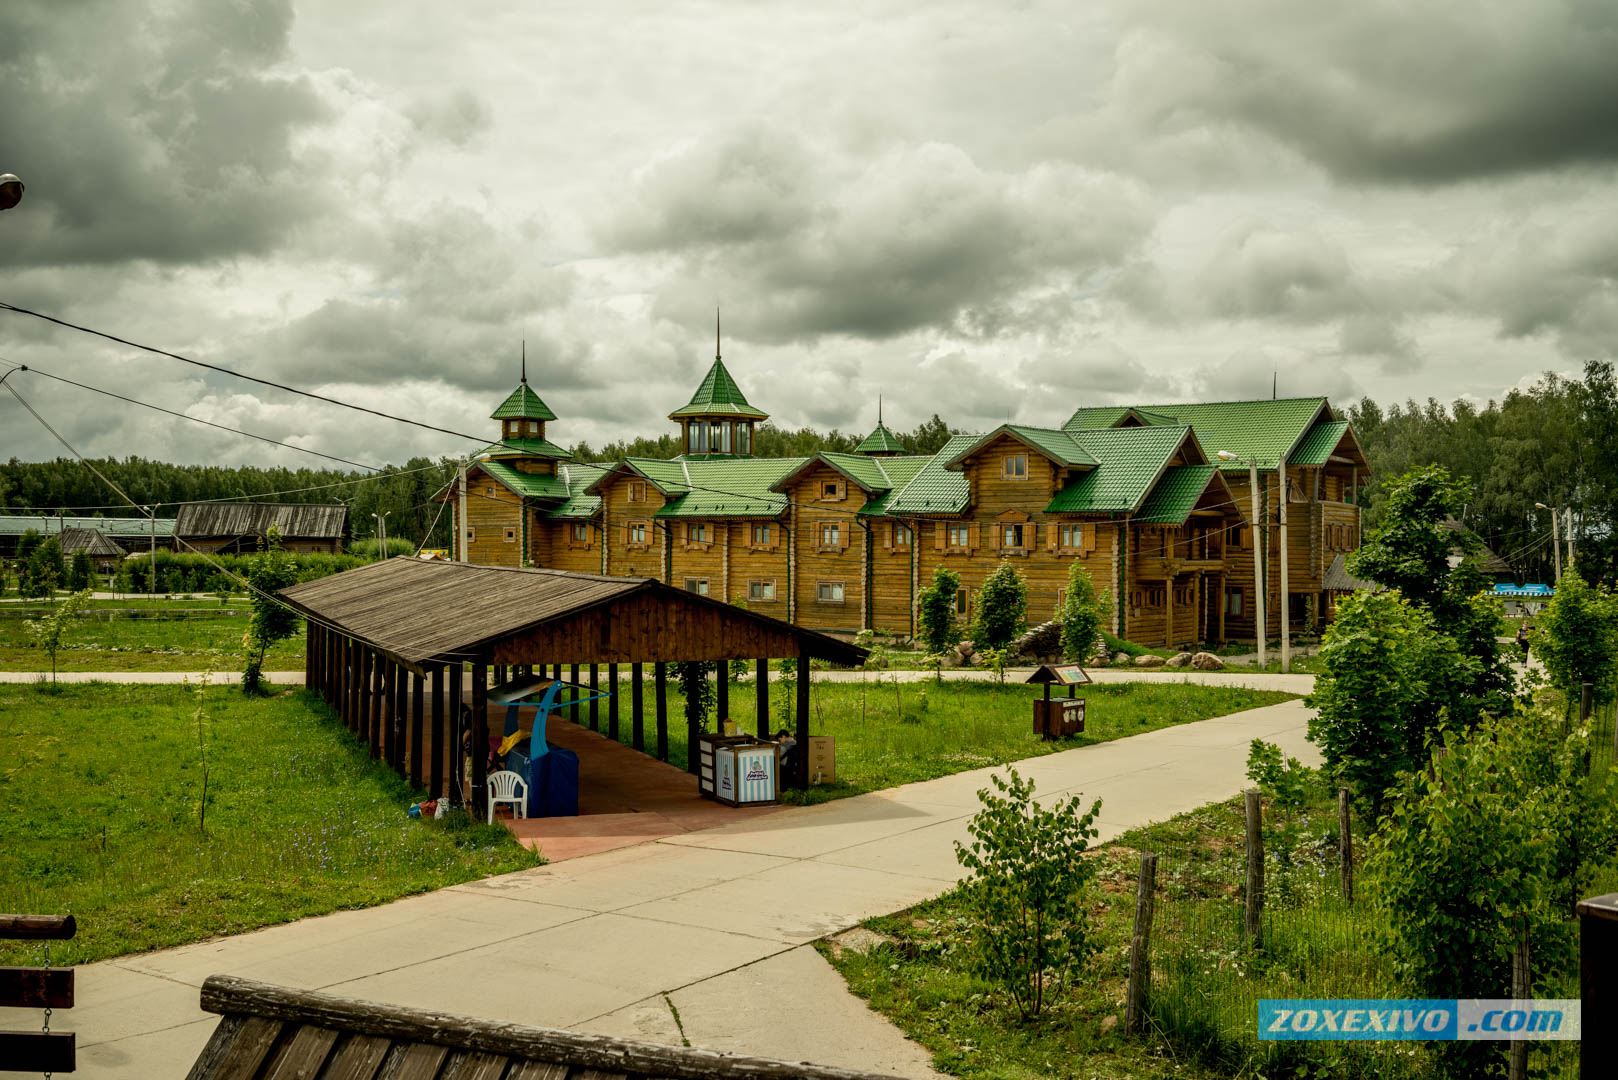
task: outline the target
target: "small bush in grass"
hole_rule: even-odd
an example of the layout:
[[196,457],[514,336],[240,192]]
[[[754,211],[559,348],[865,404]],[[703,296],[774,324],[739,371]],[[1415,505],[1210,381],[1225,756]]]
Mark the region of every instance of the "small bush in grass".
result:
[[1046,809],[1034,800],[1034,782],[1024,780],[1010,767],[1006,777],[990,775],[996,792],[985,788],[978,793],[983,807],[969,823],[970,846],[956,842],[957,861],[974,876],[961,884],[976,917],[971,933],[974,971],[1005,989],[1024,1019],[1036,1018],[1047,1002],[1047,983],[1062,984],[1100,948],[1083,895],[1096,870],[1094,861],[1082,857],[1098,832],[1094,825],[1101,803],[1099,799],[1084,813],[1077,795]]
[[942,653],[958,640],[955,618],[956,594],[960,587],[959,575],[942,566],[935,568],[932,583],[920,594],[918,616],[923,640],[932,653]]
[[39,619],[25,621],[25,627],[37,646],[49,654],[51,666],[51,682],[56,683],[56,660],[68,622],[90,603],[91,595],[88,590],[83,590],[68,597],[62,604]]
[[1061,640],[1063,654],[1070,661],[1083,663],[1093,653],[1102,622],[1111,609],[1110,594],[1104,590],[1098,595],[1089,574],[1079,561],[1075,559],[1070,569],[1067,590],[1060,616],[1062,625]]
[[973,642],[979,651],[1005,648],[1025,626],[1028,592],[1027,583],[1013,563],[1002,560],[977,593],[976,616],[973,626]]
[[250,596],[251,612],[247,634],[244,639],[242,684],[245,691],[256,694],[261,688],[261,672],[266,650],[275,643],[292,636],[298,629],[298,616],[276,596],[279,591],[297,582],[297,567],[291,555],[281,548],[279,529],[271,526],[265,548],[254,560],[246,572],[246,577],[253,590]]

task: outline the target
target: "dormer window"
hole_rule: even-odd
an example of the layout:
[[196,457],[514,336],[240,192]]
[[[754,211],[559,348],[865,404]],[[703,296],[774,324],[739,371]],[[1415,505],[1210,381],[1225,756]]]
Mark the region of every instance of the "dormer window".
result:
[[1028,463],[1026,454],[1012,454],[1006,456],[1002,462],[1002,478],[1017,480],[1027,479],[1028,473]]

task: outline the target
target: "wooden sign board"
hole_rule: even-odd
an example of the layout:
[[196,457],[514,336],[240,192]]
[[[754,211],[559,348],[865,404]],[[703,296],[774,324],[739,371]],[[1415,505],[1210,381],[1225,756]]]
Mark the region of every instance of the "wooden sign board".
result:
[[72,1072],[76,1070],[76,1035],[70,1032],[49,1034],[38,1032],[0,1031],[0,1070],[22,1072]]
[[808,768],[809,783],[814,784],[829,784],[836,782],[835,761],[835,738],[831,736],[810,736],[809,741]]
[[74,968],[34,968],[0,967],[0,1007],[40,1009],[72,1009],[74,1002]]

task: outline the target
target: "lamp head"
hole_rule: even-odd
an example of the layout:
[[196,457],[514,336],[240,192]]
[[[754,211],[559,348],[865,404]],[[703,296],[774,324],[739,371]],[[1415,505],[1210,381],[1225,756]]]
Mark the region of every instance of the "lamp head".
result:
[[1540,502],[1537,502],[1534,504],[1535,508],[1549,510],[1551,508],[1545,504]]
[[1238,456],[1235,454],[1225,450],[1219,450],[1216,455],[1220,460],[1231,461],[1238,460]]
[[0,210],[10,209],[20,202],[24,189],[22,181],[14,174],[5,173],[0,175]]

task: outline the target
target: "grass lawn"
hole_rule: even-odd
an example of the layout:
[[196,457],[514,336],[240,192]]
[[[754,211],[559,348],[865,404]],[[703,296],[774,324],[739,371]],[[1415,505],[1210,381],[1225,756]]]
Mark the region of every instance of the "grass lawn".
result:
[[[205,830],[199,823],[203,783],[194,697],[183,687],[80,684],[65,687],[0,684],[0,911],[76,914],[78,938],[52,946],[52,963],[79,963],[232,933],[340,909],[368,906],[421,891],[534,865],[540,860],[514,842],[505,828],[408,819],[406,809],[419,796],[348,734],[313,696],[300,692],[259,700],[222,687],[206,693],[208,779]],[[0,964],[36,963],[39,949],[31,943],[2,943]]]
[[[219,608],[218,599],[188,603],[160,599],[155,606],[166,614],[130,618],[121,613],[153,608],[152,601],[95,601],[92,608],[68,626],[57,659],[58,671],[162,671],[239,670],[242,639],[247,626],[247,603],[233,603],[228,614],[209,610]],[[31,605],[0,605],[0,669],[19,671],[50,671],[49,655],[35,646],[24,622],[49,608]],[[304,640],[301,630],[294,637],[276,644],[267,654],[264,671],[302,671]]]
[[[1040,688],[1021,684],[959,680],[898,683],[872,671],[865,682],[813,683],[811,695],[811,731],[836,737],[837,783],[785,794],[788,801],[815,803],[1040,755],[1294,699],[1297,695],[1280,692],[1203,686],[1181,683],[1129,683],[1086,686],[1086,732],[1062,742],[1047,742],[1032,732],[1032,703]],[[682,767],[688,762],[683,697],[671,677],[669,699],[670,761]],[[751,682],[731,686],[731,716],[745,732],[757,732],[755,687]],[[794,724],[777,710],[793,702],[787,684],[771,681],[772,731]],[[619,740],[629,743],[628,686],[622,688]],[[651,685],[646,689],[647,747],[656,749]],[[599,722],[605,730],[605,709]]]

